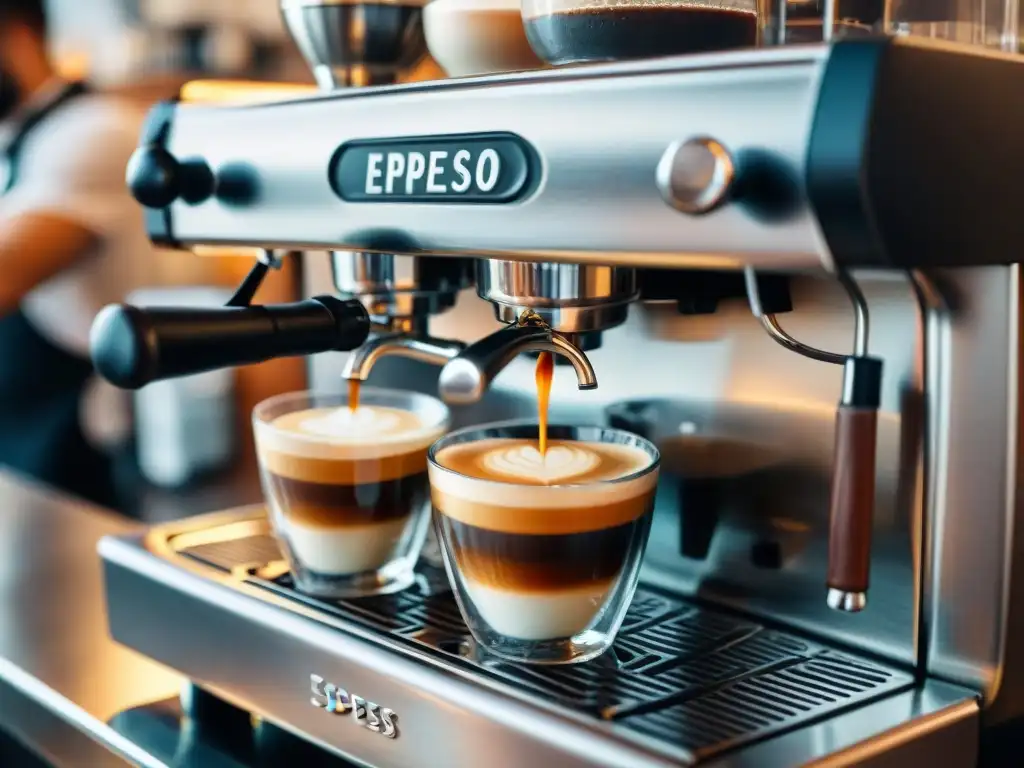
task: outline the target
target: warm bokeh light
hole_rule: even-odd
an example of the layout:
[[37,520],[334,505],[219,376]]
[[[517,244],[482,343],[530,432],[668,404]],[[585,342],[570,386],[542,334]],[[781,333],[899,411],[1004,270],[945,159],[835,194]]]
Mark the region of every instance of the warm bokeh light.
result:
[[180,100],[190,103],[243,104],[264,103],[311,95],[317,93],[316,87],[311,85],[288,83],[276,83],[235,80],[211,80],[192,80],[181,87]]

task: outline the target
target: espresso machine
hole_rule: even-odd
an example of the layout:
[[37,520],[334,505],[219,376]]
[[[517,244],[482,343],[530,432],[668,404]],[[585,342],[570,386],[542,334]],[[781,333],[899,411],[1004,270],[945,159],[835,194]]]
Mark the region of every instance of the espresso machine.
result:
[[[548,350],[563,360],[552,391],[553,420],[612,423],[651,436],[663,450],[663,475],[640,587],[613,649],[593,662],[559,667],[522,666],[491,659],[473,647],[441,570],[424,561],[416,586],[394,595],[326,602],[295,591],[262,507],[228,510],[101,542],[112,637],[188,677],[187,713],[199,719],[203,696],[283,729],[327,752],[372,766],[615,766],[976,765],[984,737],[1024,716],[1024,613],[1014,599],[1024,587],[1018,517],[1022,280],[1016,247],[1024,233],[1008,184],[1024,166],[1014,82],[1024,83],[1024,60],[998,52],[907,37],[874,36],[398,85],[380,84],[422,47],[418,8],[285,0],[284,17],[324,90],[312,96],[246,106],[164,104],[153,110],[128,177],[154,241],[184,248],[232,244],[279,251],[328,252],[333,276],[295,305],[251,306],[251,291],[221,310],[110,308],[94,327],[94,357],[100,373],[121,386],[278,356],[327,353],[312,387],[340,390],[346,378],[428,388],[484,420],[500,398],[502,415],[534,416],[532,352]],[[402,367],[370,371],[382,356],[427,361],[437,375],[419,383]]]

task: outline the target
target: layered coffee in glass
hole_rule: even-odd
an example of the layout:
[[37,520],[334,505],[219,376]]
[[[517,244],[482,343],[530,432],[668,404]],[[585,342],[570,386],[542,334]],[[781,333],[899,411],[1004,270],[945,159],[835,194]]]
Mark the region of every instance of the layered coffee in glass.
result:
[[627,432],[597,427],[549,426],[546,453],[539,452],[537,424],[510,423],[457,431],[437,441],[429,452],[429,472],[435,523],[449,575],[465,620],[476,642],[487,652],[507,660],[537,663],[567,663],[592,659],[610,646],[632,600],[649,531],[660,457],[653,444]]
[[413,569],[429,529],[430,507],[426,468],[428,447],[448,429],[449,413],[443,402],[415,393],[363,388],[357,406],[351,408],[348,396],[303,392],[277,396],[261,403],[254,411],[254,430],[262,482],[273,526],[289,564],[298,590],[317,597],[338,598],[395,592],[408,586],[414,578]]

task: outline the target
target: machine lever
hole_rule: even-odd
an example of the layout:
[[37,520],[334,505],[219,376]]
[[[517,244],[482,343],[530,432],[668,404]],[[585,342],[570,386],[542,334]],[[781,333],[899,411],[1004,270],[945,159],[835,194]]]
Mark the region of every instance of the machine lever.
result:
[[370,318],[359,300],[343,300],[328,295],[294,303],[259,306],[207,308],[143,308],[127,305],[109,305],[97,316],[91,331],[92,360],[98,373],[116,386],[127,389],[137,389],[154,381],[284,357],[305,355],[334,350],[351,350],[364,343],[370,333]]

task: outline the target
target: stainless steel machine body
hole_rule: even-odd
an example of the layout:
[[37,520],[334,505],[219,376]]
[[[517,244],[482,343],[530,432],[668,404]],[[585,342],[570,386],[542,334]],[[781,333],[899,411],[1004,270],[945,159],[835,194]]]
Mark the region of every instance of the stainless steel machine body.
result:
[[[449,766],[500,765],[885,765],[922,759],[972,765],[980,729],[1024,716],[1024,614],[1011,598],[1023,588],[1018,527],[1021,277],[1015,254],[1024,221],[998,191],[1024,167],[1003,94],[1024,78],[1024,62],[1007,57],[916,42],[868,40],[343,92],[285,103],[222,109],[185,106],[153,116],[168,123],[167,151],[177,158],[201,157],[221,182],[214,194],[148,211],[153,239],[184,244],[234,243],[616,267],[628,271],[755,268],[790,275],[794,311],[785,317],[786,331],[819,347],[850,349],[853,313],[834,272],[854,274],[871,310],[871,353],[886,363],[879,422],[871,602],[858,615],[831,611],[824,603],[829,470],[840,369],[795,356],[766,336],[744,301],[723,300],[714,314],[680,316],[672,305],[635,303],[588,356],[601,386],[580,393],[581,374],[555,377],[554,419],[600,421],[618,408],[656,420],[665,398],[675,401],[660,426],[670,432],[755,440],[773,450],[751,504],[725,510],[701,552],[681,548],[693,519],[660,494],[641,590],[622,639],[602,663],[543,673],[479,658],[429,565],[415,591],[389,600],[324,604],[293,592],[259,511],[242,511],[103,543],[113,634],[122,642],[189,675],[197,684],[337,752],[377,766],[408,766],[427,753]],[[533,412],[530,360],[520,357],[494,378],[483,401],[455,412],[456,425]],[[471,345],[497,328],[493,309],[467,291],[430,331]],[[704,175],[722,188],[687,197],[687,140],[707,137],[726,149],[734,170]],[[437,370],[390,358],[374,368],[372,382],[437,392]],[[343,355],[316,361],[314,386],[339,389]],[[347,692],[341,718],[323,708],[326,684]],[[383,708],[398,716],[397,739],[383,736]],[[313,293],[325,290],[330,277],[308,265]],[[1002,163],[977,163],[976,146],[991,146]],[[405,153],[401,169],[388,184],[388,154]],[[421,176],[403,175],[413,153],[424,159]],[[174,635],[160,629],[169,616],[182,616]],[[461,152],[469,185],[453,163]],[[287,148],[267,137],[289,135]]]

